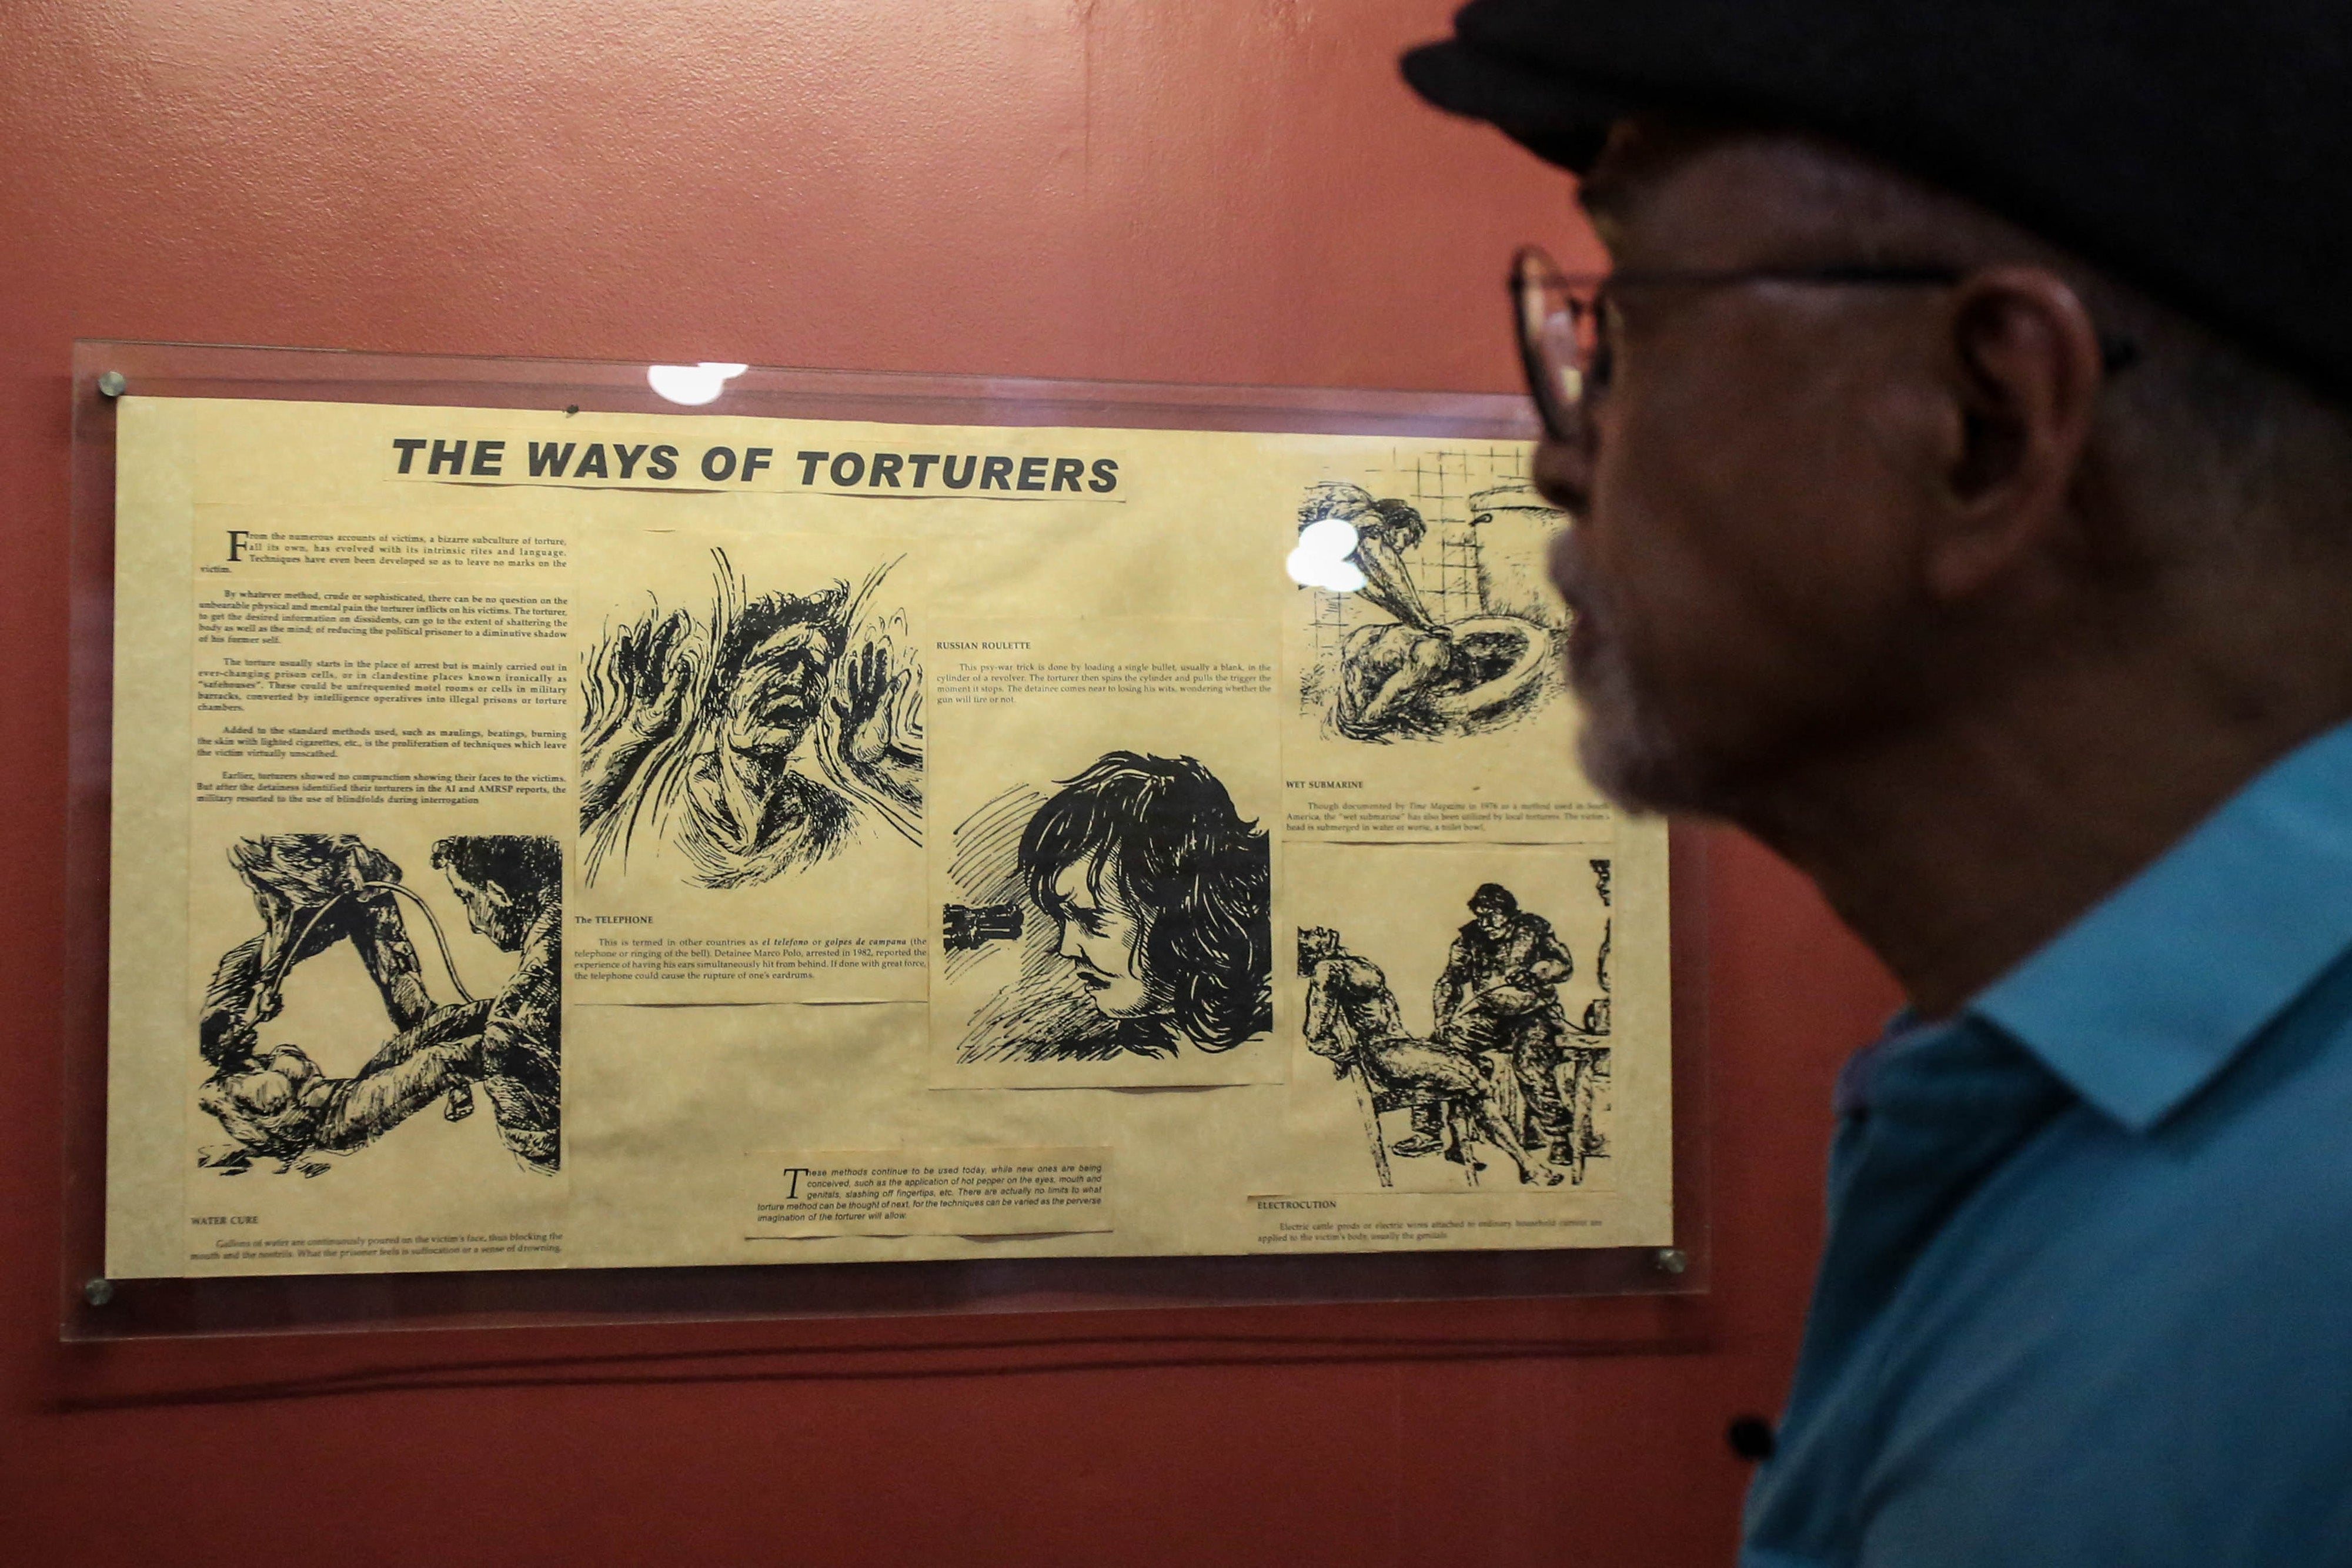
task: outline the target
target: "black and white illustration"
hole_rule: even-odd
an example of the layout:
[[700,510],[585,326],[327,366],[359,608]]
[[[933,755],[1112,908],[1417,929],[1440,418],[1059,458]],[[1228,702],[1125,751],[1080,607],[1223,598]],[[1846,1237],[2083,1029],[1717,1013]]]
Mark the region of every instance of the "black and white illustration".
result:
[[1519,475],[1517,454],[1437,454],[1378,477],[1389,495],[1349,480],[1312,485],[1297,512],[1298,549],[1292,570],[1311,601],[1307,661],[1298,673],[1300,710],[1335,738],[1374,744],[1438,740],[1499,730],[1524,720],[1558,697],[1563,687],[1559,656],[1566,612],[1542,584],[1542,540],[1566,518],[1543,502]]
[[897,559],[877,563],[860,580],[755,591],[720,549],[713,549],[712,597],[700,610],[654,603],[634,616],[621,611],[585,653],[579,812],[584,883],[625,878],[634,861],[663,860],[663,874],[713,891],[755,885],[836,854],[867,831],[920,844],[923,800],[923,672],[918,643],[890,585]]
[[[429,859],[439,886],[420,892],[393,858],[353,833],[289,832],[241,838],[229,846],[222,876],[233,876],[249,894],[261,928],[227,947],[213,971],[199,1014],[198,1050],[212,1072],[197,1091],[197,1104],[228,1136],[199,1150],[198,1166],[226,1176],[258,1170],[318,1176],[435,1103],[452,1123],[472,1117],[483,1099],[502,1145],[522,1170],[551,1176],[561,1166],[562,853],[556,838],[527,835],[449,835],[432,843]],[[381,1020],[334,1008],[305,1007],[298,1016],[344,1038],[290,1037],[288,1001],[308,987],[331,990],[334,954],[355,956],[383,1008]],[[461,977],[436,904],[513,962],[506,975]],[[436,946],[436,971],[453,994],[436,996],[409,921],[415,918]]]
[[[1580,958],[1553,922],[1497,880],[1469,890],[1463,921],[1444,953],[1385,950],[1333,925],[1297,928],[1297,972],[1306,980],[1305,1042],[1355,1093],[1372,1169],[1382,1187],[1400,1186],[1397,1162],[1443,1160],[1459,1167],[1461,1184],[1476,1187],[1492,1155],[1508,1163],[1522,1186],[1581,1186],[1609,1145],[1597,1116],[1606,1101],[1611,1051],[1609,984],[1611,861],[1590,858],[1592,894],[1603,912],[1577,1008],[1570,1009],[1561,991],[1580,977]],[[1429,1030],[1409,1029],[1395,987],[1416,960],[1434,971]]]
[[945,979],[978,978],[983,963],[1006,970],[1000,986],[972,1010],[954,1053],[959,1063],[1110,1061],[1225,1052],[1272,1030],[1269,837],[1261,825],[1240,815],[1225,785],[1197,758],[1116,749],[1059,781],[1017,785],[989,800],[955,826],[942,922]]

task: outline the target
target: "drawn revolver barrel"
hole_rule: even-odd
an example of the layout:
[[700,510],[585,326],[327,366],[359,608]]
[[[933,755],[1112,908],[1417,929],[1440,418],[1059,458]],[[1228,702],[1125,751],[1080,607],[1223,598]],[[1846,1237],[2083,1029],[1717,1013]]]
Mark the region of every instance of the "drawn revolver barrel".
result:
[[1019,938],[1023,929],[1023,909],[1018,904],[970,906],[950,904],[943,906],[942,935],[946,952],[975,951],[993,940]]

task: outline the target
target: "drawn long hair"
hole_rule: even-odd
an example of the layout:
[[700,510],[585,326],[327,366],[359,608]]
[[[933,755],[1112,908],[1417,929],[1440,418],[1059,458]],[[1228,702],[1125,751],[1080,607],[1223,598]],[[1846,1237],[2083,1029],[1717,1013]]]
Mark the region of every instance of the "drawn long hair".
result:
[[1055,881],[1070,865],[1088,863],[1091,886],[1108,874],[1141,924],[1138,967],[1146,984],[1167,993],[1177,1027],[1203,1051],[1221,1051],[1271,1029],[1270,864],[1267,835],[1256,823],[1240,818],[1224,786],[1198,761],[1114,750],[1069,780],[1032,816],[1019,843],[1017,866],[1037,907],[1058,915]]

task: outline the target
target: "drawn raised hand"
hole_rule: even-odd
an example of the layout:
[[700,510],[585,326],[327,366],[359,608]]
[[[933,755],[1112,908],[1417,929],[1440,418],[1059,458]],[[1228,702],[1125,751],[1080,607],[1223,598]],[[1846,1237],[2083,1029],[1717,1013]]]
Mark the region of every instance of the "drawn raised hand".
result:
[[647,745],[675,732],[683,713],[687,693],[696,668],[690,647],[692,619],[682,611],[657,621],[650,615],[624,630],[599,653],[605,680],[619,698],[619,718],[632,738]]
[[871,769],[894,766],[919,765],[921,754],[921,686],[919,672],[911,666],[894,670],[887,643],[868,641],[849,657],[834,686],[832,700],[842,724],[848,758],[861,768]]
[[694,623],[688,612],[676,612],[664,618],[653,612],[607,639],[591,656],[583,685],[586,703],[581,763],[581,820],[583,832],[617,800],[632,774],[657,743],[677,733],[698,668]]
[[856,727],[867,722],[879,711],[887,695],[888,677],[887,650],[876,642],[865,642],[856,649],[843,665],[839,679],[833,685],[832,702],[848,727]]

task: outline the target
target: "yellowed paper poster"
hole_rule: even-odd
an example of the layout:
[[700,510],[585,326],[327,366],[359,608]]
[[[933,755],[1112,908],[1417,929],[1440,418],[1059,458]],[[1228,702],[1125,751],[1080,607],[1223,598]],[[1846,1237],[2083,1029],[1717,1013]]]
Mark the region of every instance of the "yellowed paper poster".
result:
[[1610,810],[1578,776],[1541,542],[1560,522],[1525,486],[1525,449],[1503,444],[1123,429],[989,428],[131,397],[120,402],[107,1269],[121,1277],[1666,1244],[1673,1236],[1664,831]]
[[1035,1235],[1111,1230],[1111,1159],[1108,1149],[973,1148],[754,1152],[745,1156],[745,1178],[751,1202],[750,1241],[851,1235]]

